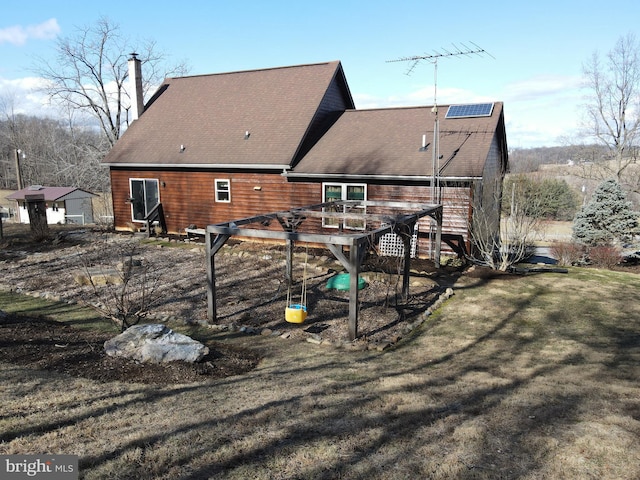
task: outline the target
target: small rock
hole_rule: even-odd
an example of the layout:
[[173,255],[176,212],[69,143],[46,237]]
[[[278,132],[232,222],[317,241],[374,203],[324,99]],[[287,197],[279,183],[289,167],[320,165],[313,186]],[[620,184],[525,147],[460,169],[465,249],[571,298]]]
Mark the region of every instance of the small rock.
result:
[[210,329],[216,331],[224,331],[228,329],[228,326],[223,324],[208,324],[205,326]]

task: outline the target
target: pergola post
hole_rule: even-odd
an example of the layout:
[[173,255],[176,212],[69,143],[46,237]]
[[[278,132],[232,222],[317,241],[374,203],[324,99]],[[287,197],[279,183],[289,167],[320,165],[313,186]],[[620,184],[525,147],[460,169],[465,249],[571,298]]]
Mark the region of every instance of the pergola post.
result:
[[360,242],[354,241],[350,248],[350,256],[349,260],[350,267],[349,271],[350,275],[349,306],[349,313],[348,324],[349,340],[352,341],[356,339],[358,330],[358,304],[359,290],[358,285],[360,265]]
[[291,287],[293,283],[293,259],[294,241],[288,237],[286,240],[286,280],[288,287]]
[[219,249],[223,246],[230,237],[228,234],[220,234],[216,235],[208,229],[205,230],[206,249],[207,263],[206,261],[207,281],[207,314],[208,322],[213,324],[217,321],[216,292],[215,263],[215,255]]
[[411,247],[413,230],[415,226],[415,223],[411,224],[403,224],[399,233],[400,237],[403,241],[404,251],[403,280],[401,297],[404,302],[408,301],[409,295],[410,272],[411,258]]

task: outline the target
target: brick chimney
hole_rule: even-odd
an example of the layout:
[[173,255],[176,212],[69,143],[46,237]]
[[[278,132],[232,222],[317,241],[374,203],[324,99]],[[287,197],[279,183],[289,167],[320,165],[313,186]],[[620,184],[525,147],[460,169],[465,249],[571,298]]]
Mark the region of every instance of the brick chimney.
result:
[[128,60],[129,76],[131,84],[131,112],[130,121],[132,122],[138,119],[144,110],[144,103],[142,87],[141,62],[137,57],[137,53],[131,53]]

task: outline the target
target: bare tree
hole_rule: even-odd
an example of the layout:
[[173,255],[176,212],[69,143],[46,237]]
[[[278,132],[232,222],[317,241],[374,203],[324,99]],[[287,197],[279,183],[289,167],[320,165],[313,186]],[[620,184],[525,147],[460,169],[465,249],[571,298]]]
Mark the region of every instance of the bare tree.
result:
[[141,45],[134,45],[125,37],[121,33],[118,25],[103,17],[93,25],[79,28],[75,37],[59,39],[57,46],[57,60],[54,64],[42,60],[40,66],[36,68],[36,73],[47,81],[47,85],[44,89],[51,99],[70,109],[78,110],[97,120],[109,146],[113,146],[123,132],[128,122],[127,114],[131,103],[130,93],[127,88],[128,70],[128,57],[130,53],[136,52],[143,65],[145,80],[143,86],[146,94],[151,89],[158,86],[165,75],[183,74],[188,70],[184,63],[170,69],[164,69],[164,73],[160,75],[165,56],[157,52],[155,41],[146,41]]
[[604,61],[596,51],[583,67],[586,86],[590,92],[585,109],[586,118],[585,133],[607,148],[613,161],[600,163],[597,168],[591,170],[590,175],[599,175],[602,179],[613,178],[629,189],[638,191],[639,185],[637,171],[631,172],[629,167],[636,161],[635,149],[640,127],[640,46],[633,33],[619,38],[612,50],[608,52]]
[[138,242],[134,241],[116,242],[103,241],[91,253],[79,256],[79,264],[82,274],[76,277],[77,282],[90,286],[95,301],[88,303],[103,316],[115,324],[123,331],[136,324],[149,315],[151,308],[161,300],[162,277],[160,267],[142,256]]
[[[495,203],[485,201],[481,203],[477,199],[474,203],[474,211],[470,231],[472,247],[472,254],[469,260],[473,263],[485,266],[495,270],[505,271],[531,254],[534,241],[540,231],[541,219],[530,215],[530,211],[539,210],[539,206],[531,206],[540,202],[540,198],[527,198],[520,191],[508,197],[510,204],[508,209],[503,209],[511,213],[505,218],[501,218],[499,209],[496,213]],[[495,195],[494,202],[501,202],[502,198],[496,189],[493,194]],[[526,206],[520,203],[525,198]],[[519,187],[513,184],[514,189]],[[499,222],[499,228],[495,223]]]

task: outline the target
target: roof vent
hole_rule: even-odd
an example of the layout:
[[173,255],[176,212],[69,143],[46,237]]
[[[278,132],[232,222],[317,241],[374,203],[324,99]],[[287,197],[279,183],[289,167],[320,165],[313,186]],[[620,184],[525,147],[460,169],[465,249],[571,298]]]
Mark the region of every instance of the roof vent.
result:
[[36,191],[41,190],[44,188],[42,185],[32,185],[28,187],[28,190],[32,191]]

